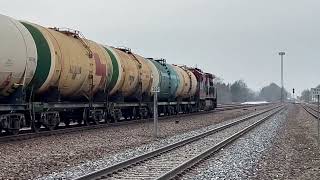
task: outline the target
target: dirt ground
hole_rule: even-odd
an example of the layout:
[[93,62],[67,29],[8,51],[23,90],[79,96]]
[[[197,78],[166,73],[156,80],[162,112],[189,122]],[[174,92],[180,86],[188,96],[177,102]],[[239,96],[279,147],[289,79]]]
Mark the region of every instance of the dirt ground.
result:
[[274,141],[274,145],[264,152],[264,154],[259,162],[252,170],[253,175],[251,179],[320,179],[320,148],[317,142],[317,120],[310,115],[298,104],[293,105],[289,105],[289,113],[285,122],[279,131],[279,134]]

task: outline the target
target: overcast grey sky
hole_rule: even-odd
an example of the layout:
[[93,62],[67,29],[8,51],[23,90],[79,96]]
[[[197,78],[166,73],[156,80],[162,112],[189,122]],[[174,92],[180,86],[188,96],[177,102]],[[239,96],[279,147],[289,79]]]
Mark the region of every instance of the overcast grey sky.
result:
[[290,91],[294,86],[300,94],[302,89],[313,87],[320,84],[320,54],[318,50],[320,46],[320,0],[156,0],[63,0],[0,0],[0,13],[8,16],[33,22],[46,26],[68,27],[80,30],[87,38],[110,45],[130,47],[134,51],[146,57],[159,57],[166,58],[168,62],[178,64],[195,65],[222,78],[228,83],[243,78],[250,88],[257,90],[271,82],[280,83],[280,59],[278,55],[279,50],[286,51],[284,71],[285,87]]

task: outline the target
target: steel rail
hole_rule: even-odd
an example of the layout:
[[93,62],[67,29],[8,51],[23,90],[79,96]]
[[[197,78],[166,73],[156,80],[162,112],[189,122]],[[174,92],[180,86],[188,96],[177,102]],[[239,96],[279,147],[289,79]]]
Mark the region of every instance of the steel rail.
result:
[[315,118],[318,118],[318,116],[310,111],[309,109],[308,111],[308,108],[314,111],[314,112],[318,112],[318,111],[306,105],[301,105],[305,111],[309,113],[309,114]]
[[141,155],[124,161],[116,164],[112,166],[107,167],[97,171],[95,171],[89,174],[84,175],[80,177],[76,178],[76,180],[83,180],[96,179],[105,178],[113,174],[128,168],[136,165],[141,163],[142,162],[165,153],[167,153],[173,150],[191,143],[202,139],[206,137],[216,133],[243,122],[258,116],[276,109],[282,107],[281,109],[283,109],[284,108],[280,105],[261,112],[255,113],[255,114],[244,117],[238,120],[216,128],[198,135],[183,140],[155,150]]
[[176,177],[180,176],[187,170],[188,170],[193,167],[205,160],[206,158],[210,157],[224,148],[228,145],[232,143],[256,127],[261,124],[268,119],[284,109],[285,108],[281,108],[273,113],[261,119],[253,124],[238,132],[223,140],[214,146],[206,150],[200,154],[186,161],[182,164],[169,172],[157,178],[159,180],[165,180],[172,179]]

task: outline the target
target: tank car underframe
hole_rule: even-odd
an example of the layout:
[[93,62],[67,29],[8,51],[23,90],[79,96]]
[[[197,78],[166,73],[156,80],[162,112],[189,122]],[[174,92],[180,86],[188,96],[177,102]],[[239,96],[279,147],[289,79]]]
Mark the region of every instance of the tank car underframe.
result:
[[[126,98],[119,93],[110,97],[107,92],[99,92],[99,96],[91,97],[89,103],[87,99],[79,99],[75,101],[71,99],[62,98],[56,89],[52,89],[40,97],[46,97],[46,101],[32,94],[32,87],[25,99],[28,103],[24,103],[20,100],[13,104],[0,104],[0,129],[12,134],[17,134],[21,128],[26,127],[30,128],[34,132],[38,132],[42,126],[49,130],[54,130],[61,122],[66,126],[70,126],[71,123],[76,123],[80,125],[86,125],[102,123],[111,123],[125,120],[142,119],[153,117],[153,102],[152,96],[140,95],[140,99],[135,96],[131,99]],[[214,99],[210,98],[204,100],[200,100],[199,97],[190,97],[186,99],[177,98],[176,101],[170,100],[166,102],[162,101],[158,102],[158,116],[168,116],[181,113],[190,113],[202,110],[210,110],[214,108]]]
[[[47,103],[31,102],[33,103],[19,104],[0,104],[0,129],[12,134],[17,134],[21,128],[30,128],[34,132],[38,132],[41,127],[44,127],[48,130],[54,130],[61,122],[68,126],[72,123],[77,123],[82,125],[86,125],[102,123],[111,123],[125,120],[142,119],[153,117],[153,102],[145,102],[141,103],[131,102],[121,102],[123,103],[110,102],[92,103],[92,107],[90,109],[90,103],[72,102],[63,102]],[[183,101],[179,102],[176,101],[172,102],[158,102],[158,116],[168,116],[180,113],[192,113],[200,110],[195,101]]]
[[[86,125],[102,123],[111,123],[124,120],[145,119],[153,116],[153,102],[151,96],[141,95],[141,98],[135,99],[126,99],[119,93],[111,97],[107,96],[108,92],[100,93],[96,93],[100,95],[92,98],[90,103],[87,99],[78,100],[76,103],[74,100],[62,99],[56,89],[52,89],[46,96],[47,97],[46,101],[35,96],[32,96],[32,87],[31,92],[27,95],[21,91],[17,91],[18,94],[11,96],[8,101],[1,101],[5,103],[0,104],[0,129],[12,134],[17,134],[22,127],[29,127],[32,131],[37,132],[42,126],[49,130],[54,130],[61,122],[68,126],[72,123],[76,123],[82,125]],[[166,102],[162,101],[158,102],[158,116],[168,116],[181,113],[190,113],[203,110],[207,111],[216,108],[216,91],[213,96],[208,96],[205,98],[200,98],[199,96],[191,97],[184,99],[178,98],[174,101],[170,100]],[[22,103],[21,97],[23,97],[28,103]],[[11,97],[17,97],[15,99]],[[100,94],[105,94],[104,96]]]

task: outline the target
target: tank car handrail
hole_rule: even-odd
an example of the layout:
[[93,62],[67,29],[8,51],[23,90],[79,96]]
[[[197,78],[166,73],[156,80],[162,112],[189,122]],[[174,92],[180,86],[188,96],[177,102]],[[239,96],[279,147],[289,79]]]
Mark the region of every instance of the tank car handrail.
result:
[[156,59],[154,60],[162,65],[165,65],[166,63],[166,59],[160,58],[161,59]]
[[121,51],[126,52],[126,53],[131,54],[132,52],[130,48],[124,46],[120,46],[115,48]]
[[49,27],[49,29],[51,29],[61,33],[65,34],[69,36],[72,36],[80,41],[86,49],[87,49],[89,58],[92,58],[93,57],[93,53],[89,46],[87,41],[84,35],[78,30],[73,29],[69,28],[63,28],[65,27],[60,28],[56,27]]

